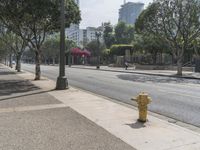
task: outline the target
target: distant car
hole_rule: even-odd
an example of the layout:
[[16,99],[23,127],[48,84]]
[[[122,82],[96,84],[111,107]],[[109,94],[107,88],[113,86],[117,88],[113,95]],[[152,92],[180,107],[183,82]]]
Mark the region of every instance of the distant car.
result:
[[17,63],[14,61],[12,61],[12,64],[15,65]]

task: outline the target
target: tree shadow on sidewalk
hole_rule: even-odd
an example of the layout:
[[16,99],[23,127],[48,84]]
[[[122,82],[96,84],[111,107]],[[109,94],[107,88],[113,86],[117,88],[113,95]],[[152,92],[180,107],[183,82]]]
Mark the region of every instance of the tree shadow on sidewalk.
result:
[[[15,75],[16,73],[15,72],[7,71],[0,71],[0,75]],[[1,69],[1,68],[0,67],[0,69]]]
[[12,94],[21,93],[25,93],[31,91],[39,90],[40,88],[37,87],[33,85],[30,81],[26,80],[1,80],[0,83],[0,96],[8,96]]

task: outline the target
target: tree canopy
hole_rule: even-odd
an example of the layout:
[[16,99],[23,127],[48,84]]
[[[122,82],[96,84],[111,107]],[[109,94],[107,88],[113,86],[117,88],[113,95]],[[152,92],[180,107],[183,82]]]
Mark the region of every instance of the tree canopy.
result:
[[87,44],[86,49],[88,49],[91,53],[92,56],[98,56],[98,51],[99,49],[101,55],[103,52],[103,50],[107,49],[106,48],[104,44],[103,43],[99,43],[99,45],[97,40],[94,40],[92,41],[91,42]]
[[119,22],[115,28],[115,34],[116,44],[130,44],[134,37],[134,27],[131,25],[127,25],[127,24],[123,22]]
[[106,47],[108,48],[112,47],[110,46],[115,43],[115,35],[114,34],[112,25],[111,25],[109,21],[108,23],[104,23],[104,31],[103,36]]
[[171,52],[176,60],[178,65],[177,69],[177,73],[178,75],[182,75],[183,56],[186,50],[189,49],[193,41],[200,36],[200,2],[197,0],[158,0],[154,2],[145,10],[142,13],[139,17],[136,23],[136,30],[145,34],[153,34],[156,36],[160,37],[165,40],[170,47]]
[[160,38],[159,37],[152,34],[147,35],[143,34],[138,34],[140,35],[135,35],[134,42],[133,40],[133,45],[135,50],[139,50],[147,54],[147,53],[151,54],[153,62],[153,64],[156,64],[157,62],[157,54],[161,54],[165,52],[165,53],[169,53],[169,49],[168,45],[164,39]]
[[128,50],[130,50],[132,54],[133,50],[133,46],[132,45],[124,44],[115,44],[117,45],[112,45],[110,49],[110,55],[115,55],[120,56],[125,55],[125,51]]
[[[0,20],[6,27],[6,28],[22,38],[24,40],[26,40],[35,52],[36,72],[36,80],[39,80],[41,72],[40,71],[41,56],[42,50],[41,52],[41,47],[45,40],[47,34],[51,33],[60,29],[60,7],[61,5],[60,0],[22,0],[18,1],[14,0],[1,0],[0,5]],[[65,0],[65,27],[69,27],[71,23],[77,23],[81,20],[80,16],[80,12],[78,7],[73,0]]]

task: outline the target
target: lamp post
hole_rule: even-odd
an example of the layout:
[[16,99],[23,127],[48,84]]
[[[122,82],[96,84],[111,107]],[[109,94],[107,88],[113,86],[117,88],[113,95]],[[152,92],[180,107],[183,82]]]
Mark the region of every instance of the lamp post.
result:
[[65,13],[64,15],[65,9],[64,11],[65,7],[64,8],[65,4],[65,1],[63,0],[61,0],[61,17],[60,15],[61,22],[60,39],[60,56],[59,71],[59,75],[57,79],[56,89],[59,90],[63,90],[68,88],[68,83],[67,79],[65,75]]
[[99,39],[101,36],[101,32],[99,31],[95,33],[97,40],[98,47],[97,54],[97,64],[96,69],[100,69],[100,43]]

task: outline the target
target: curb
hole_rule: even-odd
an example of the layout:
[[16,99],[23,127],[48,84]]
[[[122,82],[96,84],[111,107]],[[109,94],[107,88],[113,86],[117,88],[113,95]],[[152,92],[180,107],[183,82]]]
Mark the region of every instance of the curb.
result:
[[[99,69],[99,71],[103,71],[116,72],[127,73],[136,74],[149,75],[153,76],[168,77],[182,79],[187,79],[196,80],[200,80],[200,78],[188,76],[183,76],[171,75],[157,74],[148,73],[134,72],[125,71],[115,70],[103,69]],[[89,68],[75,67],[71,66],[73,67],[69,67],[72,68],[84,69],[93,70],[98,70],[94,68]]]

